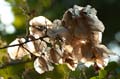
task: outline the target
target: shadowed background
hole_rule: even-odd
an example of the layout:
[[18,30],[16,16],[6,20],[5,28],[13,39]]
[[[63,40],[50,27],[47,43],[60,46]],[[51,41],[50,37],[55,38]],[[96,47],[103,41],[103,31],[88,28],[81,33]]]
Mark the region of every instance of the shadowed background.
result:
[[[13,37],[13,38],[8,39],[8,38],[5,40],[10,41],[14,39],[15,38],[12,36],[18,36],[23,35],[25,34],[26,22],[26,17],[28,12],[29,16],[31,14],[33,16],[38,16],[40,15],[45,16],[51,20],[58,19],[56,18],[61,19],[65,11],[69,8],[73,7],[73,5],[78,4],[76,5],[84,6],[88,5],[88,4],[97,9],[98,13],[99,14],[97,14],[99,18],[104,24],[106,28],[104,33],[103,36],[103,41],[104,43],[108,43],[113,40],[115,40],[115,34],[120,31],[120,1],[118,0],[70,0],[72,1],[68,0],[7,0],[10,4],[12,6],[12,10],[14,14],[15,18],[13,24],[14,25],[16,29],[15,35],[9,34],[4,34],[2,38],[7,38],[4,36],[8,36]],[[1,36],[3,34],[1,33],[0,33]],[[120,38],[119,36],[119,40],[120,42]],[[7,16],[7,13],[6,14]]]

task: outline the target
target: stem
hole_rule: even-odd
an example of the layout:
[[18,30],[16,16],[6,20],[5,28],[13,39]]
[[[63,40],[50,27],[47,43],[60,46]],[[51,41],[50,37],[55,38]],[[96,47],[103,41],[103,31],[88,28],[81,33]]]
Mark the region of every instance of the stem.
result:
[[49,43],[42,39],[49,36],[42,36],[44,37],[40,37],[35,39],[28,40],[19,44],[10,45],[2,47],[0,47],[0,49],[4,49],[10,47],[19,46],[32,41],[39,40],[40,39],[48,44],[51,44]]

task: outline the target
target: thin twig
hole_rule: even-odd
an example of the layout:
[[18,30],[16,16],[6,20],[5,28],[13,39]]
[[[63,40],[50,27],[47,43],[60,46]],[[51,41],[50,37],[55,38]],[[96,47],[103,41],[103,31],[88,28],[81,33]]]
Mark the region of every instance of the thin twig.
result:
[[40,37],[33,40],[34,39],[28,40],[19,44],[10,45],[2,47],[0,47],[0,49],[4,49],[10,47],[19,46],[27,43],[32,41],[39,40],[40,39],[48,44],[50,44],[44,40],[42,39],[49,36],[42,36],[44,37]]

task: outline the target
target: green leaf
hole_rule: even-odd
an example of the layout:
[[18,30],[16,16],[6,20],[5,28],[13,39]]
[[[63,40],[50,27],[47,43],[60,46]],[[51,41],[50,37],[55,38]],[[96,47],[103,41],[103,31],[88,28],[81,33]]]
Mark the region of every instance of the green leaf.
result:
[[107,73],[107,71],[105,70],[100,70],[99,73],[99,79],[106,79]]
[[[70,71],[66,65],[67,64],[58,64],[60,65],[55,65],[55,68],[53,72],[53,74],[54,76],[55,74],[54,79],[68,79],[69,73]],[[52,79],[53,79],[53,78],[52,77]]]
[[99,77],[97,76],[93,77],[89,79],[99,79]]

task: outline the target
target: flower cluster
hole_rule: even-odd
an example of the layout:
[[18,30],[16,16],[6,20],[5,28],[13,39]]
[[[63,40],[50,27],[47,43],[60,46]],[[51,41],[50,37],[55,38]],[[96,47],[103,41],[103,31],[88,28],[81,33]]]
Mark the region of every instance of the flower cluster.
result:
[[52,71],[54,68],[53,64],[62,64],[66,63],[68,67],[72,70],[75,70],[76,66],[77,68],[78,63],[83,63],[87,66],[97,64],[98,67],[102,68],[107,65],[108,61],[108,56],[111,51],[105,46],[106,45],[101,44],[102,36],[102,32],[103,32],[105,28],[103,24],[98,18],[96,14],[97,14],[97,11],[93,8],[91,8],[91,6],[82,7],[75,5],[74,7],[67,10],[64,14],[62,20],[55,20],[52,22],[45,17],[43,16],[34,17],[34,18],[30,20],[29,25],[30,25],[29,29],[30,33],[27,38],[17,38],[9,45],[12,45],[12,47],[10,47],[6,50],[8,50],[8,53],[11,59],[15,60],[16,59],[20,59],[26,55],[29,55],[31,58],[31,54],[35,56],[36,56],[36,58],[34,62],[34,67],[37,72],[41,74],[47,71]]

